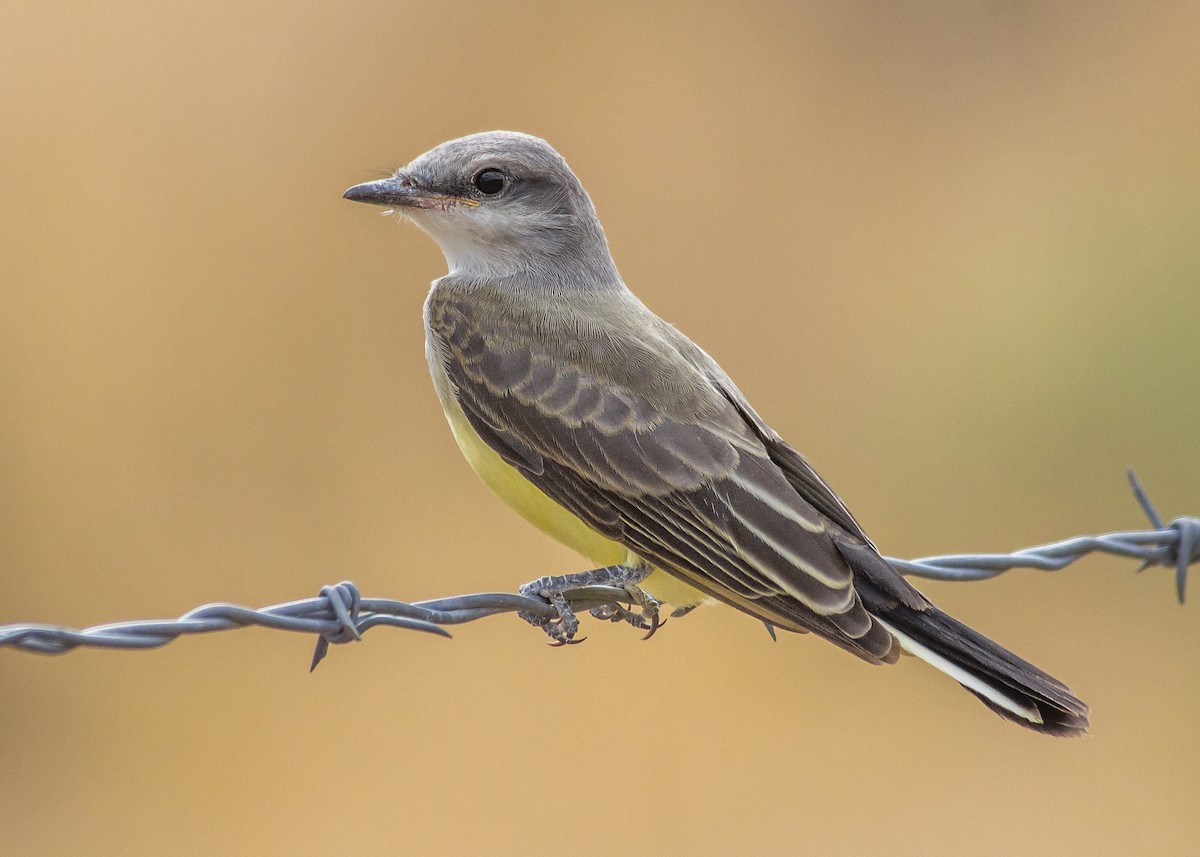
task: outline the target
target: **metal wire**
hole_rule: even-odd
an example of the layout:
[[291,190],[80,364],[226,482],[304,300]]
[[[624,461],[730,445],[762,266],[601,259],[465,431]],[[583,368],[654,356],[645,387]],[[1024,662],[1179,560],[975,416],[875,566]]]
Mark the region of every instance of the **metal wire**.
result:
[[[318,635],[311,669],[326,655],[329,645],[357,641],[367,629],[382,625],[450,636],[443,626],[463,623],[513,611],[551,620],[559,616],[555,607],[541,598],[505,593],[479,593],[411,603],[362,597],[353,583],[344,582],[322,588],[320,596],[256,609],[221,603],[203,605],[176,619],[121,622],[79,629],[43,624],[0,625],[0,646],[41,654],[62,654],[80,647],[127,649],[159,648],[182,636],[254,626]],[[1004,554],[966,554],[906,560],[886,558],[900,573],[938,580],[962,582],[991,578],[1016,568],[1056,571],[1092,553],[1106,553],[1143,560],[1138,572],[1150,566],[1174,566],[1178,601],[1184,603],[1188,567],[1200,561],[1200,518],[1182,516],[1164,525],[1132,471],[1128,475],[1134,494],[1154,529],[1083,536]],[[562,593],[576,612],[631,602],[629,591],[614,586],[583,586]]]

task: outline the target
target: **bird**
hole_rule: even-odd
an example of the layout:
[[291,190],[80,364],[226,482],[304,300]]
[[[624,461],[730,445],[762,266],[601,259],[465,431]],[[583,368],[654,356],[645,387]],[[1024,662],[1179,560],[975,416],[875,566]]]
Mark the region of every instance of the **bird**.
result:
[[378,205],[413,222],[440,246],[449,272],[433,281],[424,305],[426,354],[433,383],[458,447],[483,482],[527,521],[595,563],[594,571],[538,579],[520,591],[543,596],[559,609],[554,621],[527,616],[560,644],[574,642],[579,623],[562,593],[574,586],[597,582],[622,587],[636,611],[613,605],[596,615],[655,631],[660,604],[673,605],[677,616],[705,602],[723,602],[777,629],[816,635],[872,664],[893,664],[907,652],[950,676],[1002,717],[1041,733],[1070,737],[1088,732],[1089,710],[1066,685],[938,609],[885,560],[839,497],[796,450],[763,420],[713,358],[635,297],[618,272],[592,201],[564,158],[545,140],[519,132],[491,131],[449,140],[422,154],[386,178],[355,185],[343,193],[347,200]]

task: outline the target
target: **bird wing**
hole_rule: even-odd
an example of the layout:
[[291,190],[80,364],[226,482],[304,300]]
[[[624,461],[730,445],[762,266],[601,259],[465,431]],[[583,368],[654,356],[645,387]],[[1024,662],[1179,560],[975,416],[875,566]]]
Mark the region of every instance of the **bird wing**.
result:
[[710,356],[675,328],[663,323],[664,331],[673,346],[688,358],[735,409],[747,427],[761,443],[767,454],[802,500],[817,510],[831,522],[830,536],[855,574],[855,588],[868,610],[877,617],[901,606],[921,613],[933,605],[885,560],[843,502],[800,453],[794,449],[760,417],[731,379]]
[[[427,303],[426,317],[434,358],[442,363],[465,416],[483,441],[545,494],[602,534],[706,593],[773,624],[796,631],[812,630],[869,661],[894,660],[893,636],[864,608],[854,584],[854,572],[834,537],[843,533],[836,520],[800,495],[732,399],[663,336],[655,336],[659,319],[646,311],[646,340],[579,325],[548,331],[546,318],[517,310],[510,295],[497,307],[482,302],[479,294],[463,295],[435,290]],[[587,359],[597,348],[607,352],[603,360]]]

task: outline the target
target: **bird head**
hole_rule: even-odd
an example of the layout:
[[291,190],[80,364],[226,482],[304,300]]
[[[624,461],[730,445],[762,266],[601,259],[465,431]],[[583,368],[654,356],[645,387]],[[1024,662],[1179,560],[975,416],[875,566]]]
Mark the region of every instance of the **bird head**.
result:
[[516,132],[492,131],[451,140],[424,153],[386,179],[355,185],[343,194],[349,200],[380,205],[413,221],[439,244],[452,274],[487,277],[517,274],[523,271],[614,278],[615,272],[604,236],[590,199],[562,156],[542,139]]

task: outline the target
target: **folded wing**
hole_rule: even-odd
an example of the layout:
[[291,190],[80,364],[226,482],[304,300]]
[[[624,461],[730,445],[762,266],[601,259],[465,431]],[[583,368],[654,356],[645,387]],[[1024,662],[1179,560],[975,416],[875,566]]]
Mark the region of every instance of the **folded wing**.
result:
[[[492,313],[483,324],[472,303],[433,295],[426,309],[434,350],[454,385],[460,407],[481,439],[545,493],[603,535],[626,545],[637,555],[715,597],[775,625],[795,631],[814,631],[869,661],[893,661],[898,651],[892,635],[866,611],[854,585],[854,575],[833,537],[843,532],[798,493],[734,403],[682,355],[663,351],[666,341],[645,343],[598,334],[597,342],[576,344],[572,360],[546,353],[544,332],[536,338]],[[589,361],[596,348],[625,351]],[[693,391],[690,398],[667,394],[680,389]]]

